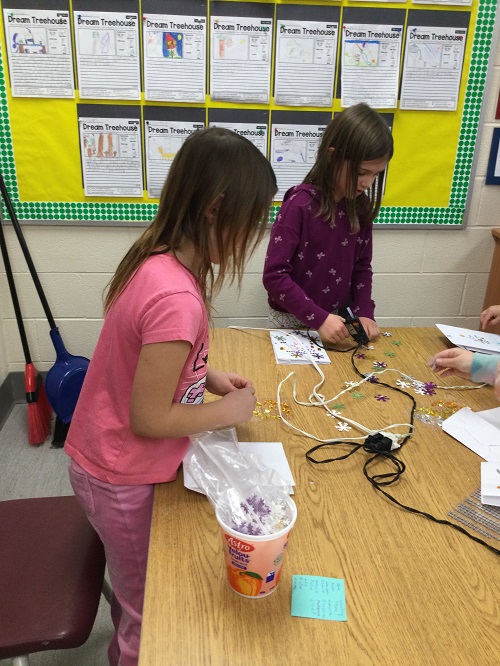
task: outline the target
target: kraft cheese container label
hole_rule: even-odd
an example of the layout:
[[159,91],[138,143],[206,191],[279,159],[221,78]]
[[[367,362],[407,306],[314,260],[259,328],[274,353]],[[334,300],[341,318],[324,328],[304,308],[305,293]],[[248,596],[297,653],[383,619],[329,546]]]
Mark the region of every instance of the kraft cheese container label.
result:
[[293,518],[289,525],[275,534],[259,536],[244,534],[236,531],[228,526],[216,515],[222,531],[222,542],[229,585],[236,593],[249,598],[259,598],[267,596],[275,590],[279,582],[288,541],[289,535],[296,521],[297,513],[295,503],[290,499],[291,505],[293,505]]

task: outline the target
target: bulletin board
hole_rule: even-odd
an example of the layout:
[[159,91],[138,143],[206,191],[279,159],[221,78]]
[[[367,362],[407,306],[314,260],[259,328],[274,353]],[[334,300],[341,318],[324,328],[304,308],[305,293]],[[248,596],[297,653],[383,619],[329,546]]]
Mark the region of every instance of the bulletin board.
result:
[[[207,54],[207,87],[205,100],[190,102],[145,101],[142,71],[140,98],[133,101],[80,99],[76,64],[74,68],[75,96],[70,99],[13,96],[9,74],[4,9],[68,9],[73,22],[75,7],[113,12],[136,11],[140,19],[148,6],[150,12],[163,5],[159,0],[2,0],[0,82],[0,166],[19,219],[36,223],[115,225],[147,224],[155,217],[159,198],[150,197],[144,184],[142,196],[134,197],[85,196],[82,178],[81,140],[77,120],[82,111],[114,118],[120,106],[126,115],[137,118],[144,134],[144,124],[159,118],[175,118],[185,113],[205,127],[214,119],[228,122],[236,116],[258,118],[270,126],[274,119],[304,112],[327,121],[341,110],[341,38],[337,43],[337,62],[332,104],[328,107],[277,105],[273,93],[276,35],[273,39],[269,103],[241,103],[213,100],[210,95],[210,60]],[[339,21],[339,33],[343,23],[358,22],[377,23],[379,15],[404,24],[403,55],[407,25],[464,25],[467,30],[457,108],[451,111],[405,110],[397,103],[396,108],[377,108],[383,114],[389,114],[395,145],[395,153],[388,170],[383,206],[375,224],[382,226],[459,226],[463,223],[497,9],[497,0],[465,0],[419,3],[408,0],[400,2],[341,0],[337,2],[285,0],[250,2],[202,2],[207,20],[207,52],[211,44],[209,27],[211,12],[226,5],[242,6],[244,15],[252,8],[273,18],[274,27],[285,7],[293,15],[294,8],[323,8]],[[274,202],[268,219],[274,220],[281,203]],[[76,49],[73,28],[71,49]],[[143,48],[141,33],[138,44]]]

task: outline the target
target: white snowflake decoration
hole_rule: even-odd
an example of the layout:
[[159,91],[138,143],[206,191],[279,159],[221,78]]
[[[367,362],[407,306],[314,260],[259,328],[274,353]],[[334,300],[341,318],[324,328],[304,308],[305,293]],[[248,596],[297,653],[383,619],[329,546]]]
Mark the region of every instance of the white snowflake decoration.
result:
[[347,432],[351,430],[351,426],[344,422],[338,422],[336,426],[336,428],[340,431],[342,431]]
[[408,388],[410,387],[410,383],[402,380],[396,380],[396,385],[397,385],[402,388]]

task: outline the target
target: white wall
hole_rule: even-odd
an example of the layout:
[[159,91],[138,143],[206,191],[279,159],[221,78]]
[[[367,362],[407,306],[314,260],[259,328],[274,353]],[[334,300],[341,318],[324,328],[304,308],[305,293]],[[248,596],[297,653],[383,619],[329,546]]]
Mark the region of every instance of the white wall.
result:
[[[378,323],[388,326],[430,326],[437,322],[476,328],[482,307],[494,245],[490,229],[500,226],[500,186],[484,186],[493,127],[500,124],[494,117],[500,82],[500,47],[498,50],[487,96],[479,154],[467,229],[376,229],[374,241],[374,295]],[[24,231],[49,302],[67,348],[73,354],[91,356],[101,327],[102,293],[118,262],[141,230],[133,228],[118,228],[25,226]],[[247,266],[240,295],[235,287],[226,288],[216,300],[215,324],[221,326],[232,324],[265,326],[267,309],[266,296],[261,283],[262,264],[267,244],[267,237]],[[39,369],[49,369],[54,361],[54,353],[50,339],[48,326],[12,229],[6,231],[33,359]],[[3,266],[0,271],[0,385],[8,371],[24,370],[24,361]]]

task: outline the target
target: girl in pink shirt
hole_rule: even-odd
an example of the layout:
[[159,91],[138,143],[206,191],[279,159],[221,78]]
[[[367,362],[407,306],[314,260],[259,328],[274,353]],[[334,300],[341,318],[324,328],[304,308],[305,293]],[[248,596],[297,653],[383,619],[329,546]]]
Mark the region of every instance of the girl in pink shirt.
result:
[[[174,480],[192,434],[238,424],[251,419],[255,403],[254,389],[250,380],[236,374],[217,371],[208,367],[208,314],[209,302],[226,277],[240,279],[245,259],[261,240],[270,204],[277,189],[275,176],[268,161],[249,140],[223,128],[210,128],[193,133],[176,154],[163,189],[156,218],[124,257],[109,285],[105,303],[105,321],[83,385],[64,448],[71,458],[70,477],[76,495],[104,544],[113,593],[112,614],[115,632],[108,651],[111,666],[136,666],[138,657],[154,484]],[[204,389],[223,397],[215,402],[203,404]],[[218,275],[214,275],[213,264],[219,264]]]

